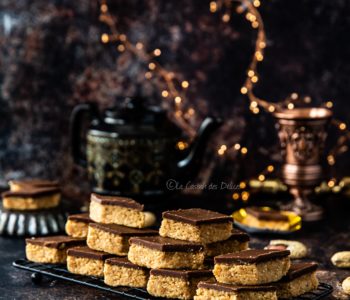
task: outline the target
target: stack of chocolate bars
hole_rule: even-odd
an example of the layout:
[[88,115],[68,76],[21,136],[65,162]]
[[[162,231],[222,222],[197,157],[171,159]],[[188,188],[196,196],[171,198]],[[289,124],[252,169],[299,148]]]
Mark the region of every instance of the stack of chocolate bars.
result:
[[202,300],[207,299],[258,299],[266,299],[289,298],[317,288],[318,284],[315,274],[317,264],[290,264],[289,250],[248,250],[249,235],[234,229],[232,217],[215,212],[196,208],[164,212],[159,231],[145,228],[152,225],[155,221],[154,214],[144,211],[144,206],[131,199],[91,194],[90,213],[70,216],[66,224],[66,231],[69,236],[62,236],[27,239],[26,253],[29,260],[44,263],[66,263],[69,271],[77,274],[104,277],[104,282],[111,286],[127,286],[147,289],[148,293],[154,296],[165,298]]
[[3,205],[4,208],[10,210],[26,211],[35,210],[47,209],[56,207],[59,205],[61,196],[59,184],[57,181],[53,181],[38,179],[32,179],[28,180],[13,180],[9,182],[10,190],[2,193]]

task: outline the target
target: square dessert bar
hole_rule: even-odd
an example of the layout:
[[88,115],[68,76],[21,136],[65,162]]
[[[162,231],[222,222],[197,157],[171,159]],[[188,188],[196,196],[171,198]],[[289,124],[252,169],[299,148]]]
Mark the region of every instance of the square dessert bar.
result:
[[201,281],[210,280],[213,276],[211,270],[181,270],[159,269],[152,269],[150,272],[150,277],[147,285],[147,289],[148,293],[154,296],[159,297],[182,299],[193,299],[197,288],[197,284]]
[[99,195],[94,193],[91,195],[90,210],[90,218],[94,221],[99,223],[110,224],[115,224],[138,228],[142,228],[150,226],[155,222],[155,216],[151,212],[143,212],[144,206],[132,199],[128,198],[113,196],[107,196]]
[[17,191],[9,191],[2,193],[3,203],[4,208],[11,210],[31,210],[46,209],[56,207],[59,205],[61,195],[60,194],[60,189],[56,187],[43,187],[39,188],[31,187],[26,188],[28,189]]
[[68,235],[74,237],[79,237],[86,238],[88,233],[88,225],[93,222],[89,217],[89,213],[84,213],[82,214],[76,214],[68,216],[68,219],[65,226],[65,230]]
[[168,238],[157,236],[152,236],[150,237],[133,237],[129,239],[130,245],[128,255],[128,259],[135,264],[146,267],[155,269],[162,268],[178,269],[182,268],[197,269],[203,266],[204,256],[203,246],[197,243],[189,242]]
[[59,182],[55,180],[54,181],[42,179],[24,179],[20,180],[10,180],[9,182],[10,190],[13,191],[18,191],[25,190],[31,187],[40,188],[46,188],[50,187],[59,188]]
[[290,251],[286,250],[278,251],[280,250],[243,250],[245,251],[221,255],[214,258],[214,263],[215,263],[213,272],[218,282],[241,285],[257,285],[267,283],[275,282],[281,279],[285,275],[286,275],[290,267],[290,259],[289,257]]
[[281,280],[274,284],[277,288],[277,295],[279,299],[287,299],[299,296],[303,294],[311,291],[317,288],[319,283],[316,274],[317,264],[313,263],[293,263],[290,268],[287,274]]
[[196,296],[194,296],[194,300],[206,300],[210,299],[231,300],[277,300],[276,292],[276,288],[272,286],[265,286],[267,285],[259,286],[247,286],[231,285],[222,283],[214,282],[201,282],[198,284],[198,288],[196,292]]
[[205,251],[206,256],[211,257],[212,257],[228,253],[232,253],[245,250],[248,249],[249,241],[250,240],[249,235],[241,231],[234,229],[233,228],[231,236],[226,240],[212,243],[204,245]]
[[30,238],[26,239],[26,255],[27,259],[34,262],[45,263],[66,263],[67,253],[67,249],[77,246],[82,246],[86,244],[84,239],[65,236],[52,236],[50,237]]
[[123,257],[118,257],[114,258],[110,258],[105,261],[104,270],[104,281],[106,285],[113,286],[126,286],[140,288],[146,288],[147,283],[149,276],[149,269],[142,267],[136,265],[130,262],[127,258]]
[[201,243],[206,244],[224,240],[227,240],[231,235],[233,221],[232,217],[219,213],[208,210],[194,208],[192,209],[183,209],[163,212],[163,218],[159,232],[161,236]]
[[87,245],[92,249],[103,251],[113,254],[124,256],[128,254],[129,246],[129,238],[135,236],[145,236],[158,235],[158,231],[149,229],[142,229],[134,228],[113,224],[90,223],[88,231]]
[[248,207],[246,209],[247,215],[245,221],[249,226],[259,228],[265,228],[273,230],[290,230],[290,222],[288,216],[283,214],[279,211],[275,210],[264,210],[258,207]]
[[104,268],[104,261],[108,258],[114,257],[112,255],[104,252],[92,250],[86,246],[82,247],[76,247],[68,249],[67,254],[67,268],[69,272],[76,274],[93,276],[102,277]]

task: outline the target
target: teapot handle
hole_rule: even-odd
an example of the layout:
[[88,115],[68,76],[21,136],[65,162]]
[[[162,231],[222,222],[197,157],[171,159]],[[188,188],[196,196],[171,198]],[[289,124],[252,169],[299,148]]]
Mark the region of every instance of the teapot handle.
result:
[[83,104],[79,104],[73,108],[70,119],[70,136],[71,152],[74,163],[83,167],[87,167],[87,162],[85,150],[83,149],[82,144],[86,144],[82,138],[82,134],[83,124],[84,118],[88,117],[91,118],[91,114],[93,113],[94,109],[93,105],[89,103],[85,103]]

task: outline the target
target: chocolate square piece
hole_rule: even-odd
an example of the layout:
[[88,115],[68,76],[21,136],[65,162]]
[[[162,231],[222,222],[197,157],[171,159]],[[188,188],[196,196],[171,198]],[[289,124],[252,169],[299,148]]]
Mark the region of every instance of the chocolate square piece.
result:
[[132,237],[129,239],[130,247],[128,253],[128,259],[135,264],[153,269],[182,269],[186,268],[191,269],[198,269],[202,267],[205,255],[204,248],[201,244],[157,236],[151,236],[149,237]]
[[41,263],[66,263],[67,255],[67,249],[73,247],[78,246],[82,246],[86,245],[85,239],[79,238],[75,238],[67,236],[51,236],[49,237],[45,237],[26,239],[26,256],[28,260]]
[[147,288],[148,293],[154,296],[159,297],[182,299],[187,300],[193,299],[195,294],[198,282],[203,281],[210,280],[212,277],[212,272],[209,270],[182,270],[160,269],[152,269],[150,272],[150,277],[148,281]]
[[96,202],[103,205],[119,206],[139,211],[143,211],[144,207],[145,206],[141,204],[130,198],[114,196],[110,196],[100,195],[93,193],[91,195],[91,201]]
[[158,235],[158,232],[156,230],[146,229],[140,229],[123,226],[114,224],[110,224],[90,223],[88,232],[87,241],[88,246],[93,249],[110,253],[122,256],[127,255],[129,250],[129,238],[137,236],[147,236]]
[[26,239],[26,243],[40,246],[45,247],[59,249],[76,246],[83,245],[85,244],[85,239],[81,238],[75,238],[67,236],[51,236],[47,237],[29,238]]
[[213,272],[217,281],[223,283],[239,285],[257,285],[275,282],[279,281],[282,277],[286,275],[290,266],[290,259],[289,257],[290,251],[286,250],[278,251],[280,250],[245,250],[240,252],[226,254],[214,257],[214,263],[215,263]]
[[68,216],[68,220],[74,221],[76,222],[80,222],[87,223],[94,222],[90,219],[89,214],[90,213],[82,213],[80,214],[76,214],[70,215]]
[[233,220],[232,217],[213,211],[196,208],[191,209],[183,209],[163,212],[163,218],[159,232],[160,236],[206,244],[227,240],[231,236]]
[[252,264],[264,262],[271,260],[287,257],[291,254],[289,250],[276,250],[250,249],[252,250],[247,250],[235,253],[231,253],[218,256],[214,258],[215,265],[216,264]]
[[163,218],[165,218],[180,222],[187,223],[193,225],[207,224],[216,223],[220,223],[231,222],[233,221],[232,217],[216,212],[208,210],[197,208],[191,209],[183,209],[163,212]]
[[273,285],[277,287],[277,293],[278,299],[288,299],[292,298],[297,297],[303,294],[311,291],[317,289],[319,284],[318,280],[316,276],[317,264],[315,263],[293,263],[290,268],[287,274],[280,280]]
[[145,288],[149,277],[149,269],[145,268],[132,263],[127,258],[121,257],[106,259],[104,267],[104,281],[106,285],[113,286],[126,286],[140,288]]

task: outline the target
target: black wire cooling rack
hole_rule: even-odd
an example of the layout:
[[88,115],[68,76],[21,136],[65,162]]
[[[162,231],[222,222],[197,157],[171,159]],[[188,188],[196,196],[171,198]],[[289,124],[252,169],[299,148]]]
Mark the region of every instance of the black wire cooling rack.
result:
[[[13,262],[14,267],[34,273],[52,277],[54,278],[68,281],[105,291],[135,299],[144,300],[159,299],[148,294],[146,290],[137,288],[119,287],[112,287],[105,285],[101,278],[73,274],[68,271],[64,265],[47,264],[43,264],[31,262],[25,259],[20,259]],[[324,283],[320,283],[318,289],[293,299],[294,300],[314,300],[323,299],[332,293],[333,289],[330,285]]]

